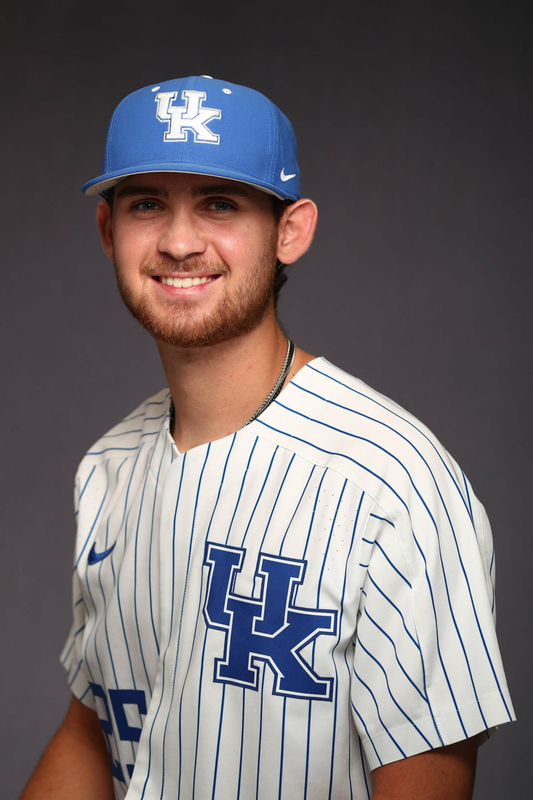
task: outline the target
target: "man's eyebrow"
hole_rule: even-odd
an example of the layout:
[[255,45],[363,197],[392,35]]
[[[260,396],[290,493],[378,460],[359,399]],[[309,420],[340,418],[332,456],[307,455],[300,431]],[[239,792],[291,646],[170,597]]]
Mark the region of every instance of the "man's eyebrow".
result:
[[127,198],[142,195],[148,195],[165,199],[168,199],[168,192],[164,189],[151,185],[132,184],[122,188],[117,188],[116,193],[117,199]]
[[219,183],[217,184],[209,184],[196,186],[191,189],[190,196],[194,198],[203,197],[213,195],[221,195],[250,198],[250,193],[242,186],[223,183]]
[[[223,183],[217,183],[215,184],[205,184],[192,187],[189,194],[193,198],[199,198],[216,195],[221,195],[246,198],[250,199],[250,193],[242,186]],[[147,184],[129,184],[131,185],[116,189],[116,198],[119,199],[135,197],[142,195],[148,195],[165,199],[169,199],[169,193],[166,189]]]

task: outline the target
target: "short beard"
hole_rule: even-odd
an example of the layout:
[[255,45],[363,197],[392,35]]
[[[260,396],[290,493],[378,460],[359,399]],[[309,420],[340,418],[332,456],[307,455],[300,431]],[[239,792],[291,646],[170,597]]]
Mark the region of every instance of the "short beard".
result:
[[[181,348],[201,348],[220,344],[250,333],[260,325],[269,307],[273,303],[276,266],[277,232],[275,232],[265,253],[249,271],[247,284],[231,295],[226,291],[212,311],[205,315],[197,311],[195,301],[169,299],[166,303],[160,300],[159,305],[165,304],[168,309],[168,316],[155,312],[146,292],[137,298],[124,278],[119,264],[115,262],[117,282],[122,299],[134,318],[156,339]],[[192,257],[188,261],[180,263],[178,271],[194,273],[215,271],[222,276],[219,281],[231,272],[224,262],[212,266],[200,258]],[[169,273],[176,270],[176,262],[170,257],[145,266],[142,271],[148,281],[152,280],[151,275]]]

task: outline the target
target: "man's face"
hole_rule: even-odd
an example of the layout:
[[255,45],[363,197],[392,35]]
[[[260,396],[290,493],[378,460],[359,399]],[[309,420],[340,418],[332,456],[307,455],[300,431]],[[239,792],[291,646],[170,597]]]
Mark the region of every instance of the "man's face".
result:
[[116,186],[112,214],[109,223],[112,239],[112,252],[120,293],[129,310],[153,336],[168,343],[189,348],[218,344],[254,330],[274,308],[272,288],[277,260],[278,227],[274,217],[271,199],[267,194],[243,184],[219,178],[175,173],[154,173],[128,177]]

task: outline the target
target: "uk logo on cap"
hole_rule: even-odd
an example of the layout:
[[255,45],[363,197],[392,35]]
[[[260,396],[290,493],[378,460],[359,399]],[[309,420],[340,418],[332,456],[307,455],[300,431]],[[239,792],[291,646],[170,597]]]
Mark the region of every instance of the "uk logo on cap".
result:
[[161,92],[156,95],[157,108],[156,113],[157,119],[162,122],[169,122],[168,128],[164,135],[164,141],[168,142],[175,141],[185,141],[190,131],[194,136],[194,142],[214,144],[219,144],[220,136],[209,129],[208,123],[215,119],[221,119],[221,110],[202,106],[206,99],[206,92],[194,90],[183,90],[181,95],[186,104],[181,106],[171,105],[177,96],[177,92]]

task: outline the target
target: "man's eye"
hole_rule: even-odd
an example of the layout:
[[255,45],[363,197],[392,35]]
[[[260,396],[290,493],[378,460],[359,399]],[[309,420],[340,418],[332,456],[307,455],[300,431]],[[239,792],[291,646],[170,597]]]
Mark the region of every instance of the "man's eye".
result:
[[218,201],[213,201],[209,204],[208,208],[213,210],[218,213],[225,213],[229,211],[234,210],[232,204],[227,201],[221,200],[216,200]]
[[139,211],[146,212],[154,211],[159,209],[159,205],[157,202],[149,200],[143,200],[145,201],[138,202],[134,205],[134,209]]

